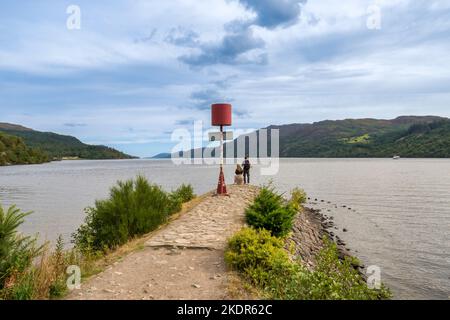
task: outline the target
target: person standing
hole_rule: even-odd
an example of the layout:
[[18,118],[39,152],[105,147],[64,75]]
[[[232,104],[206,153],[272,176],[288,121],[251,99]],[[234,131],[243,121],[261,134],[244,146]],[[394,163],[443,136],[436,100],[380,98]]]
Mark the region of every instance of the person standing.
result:
[[250,172],[251,166],[250,162],[248,158],[248,156],[246,156],[244,161],[242,165],[243,166],[244,184],[249,184],[250,182]]

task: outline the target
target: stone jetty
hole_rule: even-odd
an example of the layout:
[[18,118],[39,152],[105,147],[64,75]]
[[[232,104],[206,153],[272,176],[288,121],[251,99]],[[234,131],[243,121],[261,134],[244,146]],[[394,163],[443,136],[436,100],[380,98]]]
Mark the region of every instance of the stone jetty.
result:
[[211,193],[190,210],[182,214],[176,219],[153,234],[144,245],[143,249],[132,253],[110,266],[106,270],[82,283],[81,289],[73,291],[67,298],[78,300],[142,300],[165,299],[175,300],[180,299],[211,299],[216,300],[229,299],[228,288],[228,274],[224,259],[224,253],[228,238],[245,225],[245,208],[251,203],[258,193],[259,188],[252,186],[229,186],[229,196],[215,196]]

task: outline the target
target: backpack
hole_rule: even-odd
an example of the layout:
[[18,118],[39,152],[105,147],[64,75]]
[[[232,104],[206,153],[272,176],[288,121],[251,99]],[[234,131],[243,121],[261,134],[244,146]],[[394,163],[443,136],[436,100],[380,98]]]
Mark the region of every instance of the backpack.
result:
[[251,166],[250,163],[250,161],[249,160],[245,160],[243,164],[244,171],[249,171]]

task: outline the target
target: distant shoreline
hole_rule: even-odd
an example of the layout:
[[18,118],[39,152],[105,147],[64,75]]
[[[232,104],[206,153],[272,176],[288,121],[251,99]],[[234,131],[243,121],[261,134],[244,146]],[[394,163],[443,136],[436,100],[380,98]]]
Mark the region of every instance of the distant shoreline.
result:
[[[60,162],[65,161],[63,162],[97,161],[95,162],[106,161],[171,161],[171,158],[144,158],[122,159],[89,159],[70,157],[59,160],[52,160],[47,162],[31,164],[10,164],[0,165],[0,167],[28,166],[32,166],[43,165],[51,163]],[[362,157],[354,158],[336,158],[314,157],[280,157],[279,160],[390,160],[395,161],[392,158],[360,158]],[[450,160],[450,158],[405,158],[407,157],[396,160],[396,162],[403,160],[409,161],[414,160]],[[199,159],[203,159],[201,158],[192,158],[189,160]],[[231,159],[230,157],[225,159]],[[239,157],[234,159],[240,159]],[[270,159],[269,157],[264,159]],[[232,163],[228,165],[233,165]]]

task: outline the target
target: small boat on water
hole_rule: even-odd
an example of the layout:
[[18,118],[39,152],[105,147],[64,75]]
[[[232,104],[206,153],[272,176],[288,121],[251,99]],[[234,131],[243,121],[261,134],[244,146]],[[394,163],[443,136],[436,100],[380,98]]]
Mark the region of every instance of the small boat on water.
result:
[[399,160],[401,157],[397,155],[393,157],[393,160]]

